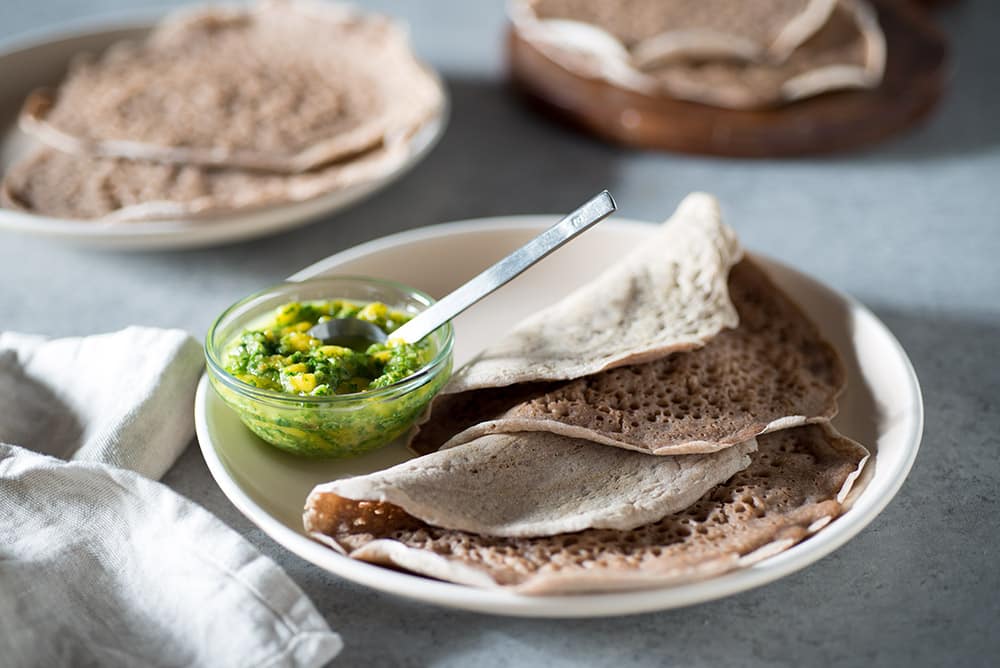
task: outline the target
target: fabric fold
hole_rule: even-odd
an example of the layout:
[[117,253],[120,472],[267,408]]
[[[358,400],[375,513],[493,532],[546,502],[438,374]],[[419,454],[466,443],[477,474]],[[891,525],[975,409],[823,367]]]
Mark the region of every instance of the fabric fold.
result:
[[128,469],[154,479],[160,479],[194,437],[192,396],[203,366],[201,347],[187,332],[133,326],[116,332],[92,336],[54,339],[8,332],[0,333],[0,405],[4,405],[4,417],[0,422],[0,440],[65,459],[97,462]]
[[456,372],[442,394],[529,382],[571,379],[608,369],[658,358],[670,352],[698,348],[722,330],[736,326],[739,318],[728,294],[726,279],[729,270],[742,256],[742,249],[732,229],[723,224],[718,200],[706,193],[693,193],[684,198],[673,215],[651,235],[648,242],[569,295],[518,323],[502,340],[482,351],[476,358]]
[[316,495],[306,519],[306,529],[317,540],[351,557],[485,589],[503,587],[522,594],[543,595],[658,587],[701,579],[749,565],[785,550],[825,527],[845,510],[847,497],[868,459],[867,449],[836,432],[828,423],[788,429],[758,437],[758,449],[749,466],[702,495],[692,506],[631,530],[592,529],[546,536],[526,537],[490,536],[429,525],[389,501],[354,501],[333,495]]
[[154,481],[169,469],[193,438],[193,394],[203,363],[201,347],[184,331],[133,327],[109,334],[59,339],[0,332],[0,556],[0,661],[5,666],[160,665],[320,666],[338,654],[342,642],[296,584],[277,565],[207,511]]
[[285,572],[211,514],[162,485],[129,471],[83,462],[65,462],[7,444],[0,446],[0,556],[0,641],[6,666],[108,665],[165,665],[321,666],[338,653],[343,643]]
[[387,502],[434,526],[494,536],[545,536],[593,528],[632,529],[688,507],[706,492],[748,466],[757,443],[753,440],[714,453],[669,457],[659,457],[543,432],[488,436],[403,463],[386,470],[316,486],[307,500],[306,526],[322,521],[312,515],[322,512],[339,497],[357,501]]

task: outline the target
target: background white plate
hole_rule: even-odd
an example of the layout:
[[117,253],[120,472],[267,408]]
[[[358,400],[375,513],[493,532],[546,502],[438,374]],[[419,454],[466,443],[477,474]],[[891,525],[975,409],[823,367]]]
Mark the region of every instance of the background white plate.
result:
[[[202,379],[196,398],[196,428],[201,448],[213,476],[235,506],[279,543],[305,559],[333,573],[380,590],[448,606],[509,615],[548,617],[580,617],[625,614],[676,607],[716,598],[764,584],[802,568],[836,549],[866,526],[897,492],[914,460],[922,433],[923,409],[918,382],[905,352],[884,325],[863,305],[782,264],[758,257],[775,281],[798,301],[845,358],[849,382],[835,423],[842,432],[866,444],[876,455],[867,470],[870,479],[850,510],[817,535],[783,553],[745,569],[700,582],[634,592],[587,595],[531,597],[444,583],[351,560],[305,537],[301,530],[301,513],[307,493],[318,482],[377,470],[409,458],[400,444],[357,459],[325,461],[301,459],[276,450],[254,437]],[[554,222],[552,216],[485,219],[435,226],[394,235],[339,253],[296,274],[294,280],[334,274],[361,274],[397,280],[441,297]],[[516,321],[579,286],[646,238],[653,227],[646,223],[610,221],[589,231],[456,319],[456,367],[497,338]]]
[[[448,107],[445,89],[438,78],[446,102],[441,114],[423,126],[410,141],[410,151],[405,161],[384,177],[303,201],[200,219],[180,219],[144,222],[99,223],[46,217],[0,208],[0,230],[36,235],[74,244],[121,250],[172,249],[209,246],[263,236],[304,224],[320,216],[329,215],[345,208],[391,183],[423,158],[445,131]],[[86,22],[0,44],[0,80],[4,89],[0,101],[0,178],[15,161],[33,146],[34,142],[17,129],[16,118],[25,97],[34,89],[59,83],[73,55],[84,52],[99,53],[116,41],[142,39],[158,18],[148,13],[138,17]]]

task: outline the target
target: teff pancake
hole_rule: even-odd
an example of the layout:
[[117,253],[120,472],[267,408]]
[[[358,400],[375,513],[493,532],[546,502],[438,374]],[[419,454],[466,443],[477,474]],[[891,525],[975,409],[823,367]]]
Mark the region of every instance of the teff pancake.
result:
[[[439,397],[415,444],[433,452],[384,471],[319,485],[308,497],[303,521],[309,535],[351,557],[473,586],[509,588],[525,594],[550,594],[660,586],[711,576],[770,557],[821,529],[840,514],[869,454],[862,446],[838,434],[829,423],[845,378],[838,355],[796,305],[750,260],[704,262],[684,251],[664,252],[677,228],[704,236],[705,229],[723,229],[720,222],[683,227],[690,198],[653,241],[562,301],[536,315],[458,373],[451,394]],[[628,344],[614,348],[615,359],[628,360],[637,349],[654,351],[636,365],[564,364],[559,354],[523,354],[526,341],[533,351],[558,351],[558,328],[548,326],[553,313],[561,326],[590,326],[599,342],[621,330]],[[678,312],[673,300],[687,301],[695,294],[695,313],[717,314],[705,304],[734,306],[740,321],[735,329],[720,327],[698,347],[669,352],[675,335],[696,325],[660,315]],[[607,293],[621,296],[614,314],[652,313],[664,323],[660,328],[631,329],[628,317],[613,317],[607,327],[589,321]],[[663,262],[701,267],[692,283],[712,288],[671,296],[672,283],[651,277],[691,272],[657,266]],[[517,383],[498,360],[515,360]],[[706,212],[712,199],[700,194],[694,201]],[[567,380],[530,381],[533,372]],[[605,368],[573,379],[569,374],[588,368]]]
[[0,205],[40,215],[70,219],[125,222],[171,219],[179,217],[205,217],[229,212],[304,200],[381,177],[391,172],[406,158],[406,147],[395,146],[376,149],[344,163],[338,163],[300,174],[275,174],[256,171],[70,155],[47,149],[38,151],[10,169],[0,185]]
[[885,49],[884,40],[872,10],[865,4],[851,0],[841,0],[822,28],[779,63],[752,61],[741,62],[733,59],[685,61],[669,58],[658,58],[651,49],[640,69],[672,96],[729,108],[760,108],[785,103],[835,90],[874,87],[881,81],[885,63]]
[[676,353],[647,363],[618,368],[561,383],[532,383],[444,395],[433,402],[431,413],[412,442],[413,450],[422,453],[465,442],[490,433],[545,431],[659,455],[716,451],[747,440],[761,433],[808,422],[829,420],[837,411],[836,399],[845,384],[845,373],[836,351],[823,339],[813,323],[749,260],[744,260],[729,273],[729,292],[741,320],[738,328],[722,331],[699,350]]
[[[536,6],[526,2],[515,3],[512,15],[519,35],[561,66],[584,77],[603,79],[615,85],[655,96],[663,96],[731,109],[756,109],[776,106],[835,90],[878,87],[884,74],[886,54],[885,39],[874,10],[865,0],[839,0],[835,2],[775,1],[757,3],[636,0],[615,5],[584,0],[546,0]],[[667,25],[676,27],[657,33]]]
[[444,101],[437,80],[413,57],[403,30],[383,17],[362,14],[348,7],[315,2],[273,0],[248,9],[204,9],[182,13],[161,23],[144,43],[119,43],[95,60],[78,60],[56,93],[38,92],[26,102],[21,126],[48,144],[65,152],[179,163],[246,168],[291,173],[302,172],[382,146],[405,141],[419,126],[438,112]]
[[480,353],[473,361],[457,371],[443,392],[447,394],[534,381],[569,379],[662,356],[672,351],[698,348],[723,329],[737,325],[737,314],[730,301],[726,284],[727,273],[743,254],[734,232],[722,223],[718,202],[710,195],[695,192],[683,200],[672,217],[650,236],[650,240],[567,297],[522,321],[502,340]]
[[333,495],[357,501],[389,502],[412,516],[434,526],[493,536],[543,536],[595,528],[632,529],[688,507],[706,492],[748,466],[757,442],[753,440],[715,453],[672,457],[658,457],[542,432],[484,436],[469,443],[411,460],[386,470],[320,485],[313,490],[306,505],[322,506],[324,496]]
[[737,57],[782,59],[823,26],[833,8],[836,0],[756,0],[752,2],[734,2],[726,0],[621,0],[614,2],[604,0],[533,0],[530,4],[539,18],[579,21],[600,27],[615,36],[628,48],[648,51],[654,45],[659,58],[670,54],[676,57],[703,56],[707,53]]
[[707,577],[750,564],[784,550],[822,528],[844,511],[844,502],[868,455],[863,447],[836,433],[827,425],[810,425],[762,436],[750,466],[711,491],[686,510],[633,530],[595,529],[540,538],[509,538],[491,537],[429,526],[390,503],[350,500],[331,494],[311,496],[305,515],[305,529],[318,540],[357,559],[402,568],[432,577],[482,587],[507,587],[524,594],[548,594],[653,587]]

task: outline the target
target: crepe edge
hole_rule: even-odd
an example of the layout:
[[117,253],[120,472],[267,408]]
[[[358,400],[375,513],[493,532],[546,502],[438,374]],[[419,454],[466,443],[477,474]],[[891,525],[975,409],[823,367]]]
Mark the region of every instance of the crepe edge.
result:
[[849,510],[854,500],[862,493],[872,470],[871,453],[865,446],[842,434],[828,422],[818,423],[831,447],[859,459],[855,469],[848,474],[835,496],[815,503],[824,509],[820,516],[806,523],[802,520],[780,527],[770,539],[741,554],[737,551],[728,551],[693,566],[689,564],[665,569],[652,568],[641,572],[623,569],[603,569],[599,571],[563,573],[542,571],[515,585],[504,582],[510,575],[501,571],[492,576],[487,570],[449,560],[442,555],[406,546],[392,539],[377,539],[352,551],[347,550],[331,537],[312,529],[308,506],[303,517],[304,525],[309,536],[343,555],[371,563],[401,568],[415,574],[487,589],[499,589],[529,596],[591,593],[665,587],[694,582],[753,565],[787,550],[824,529]]
[[[709,453],[718,451],[764,434],[808,424],[828,423],[839,414],[839,400],[847,387],[847,371],[842,354],[821,332],[815,322],[804,310],[799,303],[784,291],[765,266],[749,254],[741,253],[741,257],[751,262],[766,278],[773,288],[782,295],[796,314],[816,329],[818,345],[822,346],[833,362],[832,368],[836,381],[831,387],[831,393],[824,411],[816,415],[786,415],[765,423],[758,421],[719,440],[714,441],[694,440],[651,448],[638,442],[606,435],[588,428],[565,424],[559,421],[516,418],[501,418],[480,422],[456,433],[439,446],[438,450],[457,446],[487,434],[544,431],[659,456]],[[432,451],[417,450],[413,445],[420,427],[428,422],[434,405],[434,400],[407,435],[405,442],[409,450],[419,456]]]
[[[876,11],[864,0],[814,0],[815,9],[800,16],[802,22],[791,21],[767,49],[747,40],[709,31],[689,31],[685,34],[659,35],[640,43],[628,58],[621,56],[630,52],[615,36],[599,27],[581,22],[542,19],[521,5],[531,4],[524,0],[511,0],[510,19],[517,34],[562,68],[583,77],[602,80],[625,89],[649,95],[665,92],[675,99],[726,109],[751,111],[765,109],[834,91],[878,88],[884,76],[886,56],[885,35],[878,23]],[[660,81],[642,71],[641,67],[691,57],[734,57],[748,62],[783,63],[804,43],[822,29],[838,5],[848,9],[865,44],[866,60],[864,66],[846,65],[824,66],[789,78],[778,87],[776,93],[759,99],[719,94],[713,86]],[[600,40],[592,40],[604,46],[596,49],[578,39],[568,39],[560,23],[575,23],[601,34]]]
[[[260,199],[248,198],[245,203],[220,204],[218,199],[211,196],[203,196],[188,202],[165,199],[148,201],[119,208],[102,216],[90,218],[63,218],[87,224],[110,224],[166,221],[178,218],[187,218],[201,222],[224,216],[249,213],[307,201],[350,188],[364,185],[388,176],[408,159],[412,152],[410,145],[401,143],[391,147],[380,148],[342,164],[336,163],[319,169],[315,182],[308,187],[290,188],[280,197]],[[54,217],[25,205],[14,184],[21,170],[30,169],[31,163],[47,151],[56,151],[48,146],[36,149],[15,163],[0,180],[0,206],[37,216]],[[273,177],[294,179],[304,174],[269,174]],[[94,156],[100,160],[129,160],[121,157]],[[190,165],[197,169],[211,170],[216,168]],[[83,160],[88,156],[73,156]]]
[[424,79],[418,83],[428,91],[433,90],[434,101],[405,124],[397,127],[382,120],[374,124],[366,124],[282,158],[264,152],[195,147],[187,148],[164,146],[146,142],[116,139],[90,139],[73,135],[58,128],[46,119],[59,100],[53,89],[37,89],[27,96],[18,118],[21,130],[49,146],[65,153],[81,156],[94,156],[211,167],[264,171],[285,174],[301,174],[362,154],[379,146],[389,146],[409,138],[422,126],[442,114],[445,103],[444,89],[439,77],[413,52],[406,32],[399,24],[380,14],[366,14],[342,4],[327,4],[305,0],[290,2],[267,0],[256,5],[238,9],[224,6],[190,10],[181,9],[165,18],[154,30],[170,24],[170,20],[190,21],[217,16],[233,19],[258,14],[275,8],[310,15],[337,22],[360,17],[387,25],[392,32],[394,45],[408,65]]
[[[719,200],[712,194],[701,191],[693,191],[685,195],[668,218],[652,228],[654,236],[665,234],[674,220],[708,216],[717,224],[720,231],[718,242],[723,264],[727,265],[723,275],[717,278],[721,283],[725,309],[721,316],[718,328],[698,336],[682,336],[670,342],[635,351],[595,360],[593,365],[582,373],[574,371],[572,375],[551,373],[531,376],[509,377],[500,382],[469,382],[464,380],[463,371],[482,359],[483,350],[456,371],[441,392],[441,396],[482,389],[503,387],[526,382],[566,381],[595,374],[615,368],[659,359],[675,352],[685,352],[703,347],[721,331],[739,326],[739,317],[728,291],[728,274],[745,256],[745,251],[734,230],[723,221]],[[619,267],[633,255],[645,249],[641,247],[606,268],[602,273],[577,288],[560,301],[570,299],[604,277],[606,273]],[[515,334],[524,324],[532,321],[555,306],[556,302],[529,316],[515,325],[508,335]]]
[[683,491],[674,496],[668,510],[658,510],[648,507],[632,515],[597,516],[593,513],[558,520],[538,521],[531,523],[510,523],[507,527],[478,524],[463,515],[438,510],[416,499],[405,491],[377,484],[361,490],[351,487],[351,482],[365,476],[337,480],[315,486],[306,499],[307,511],[314,502],[326,494],[357,502],[374,502],[391,504],[413,517],[431,526],[485,536],[509,538],[531,538],[573,533],[589,529],[629,530],[657,521],[661,518],[681,511],[698,501],[704,494],[750,465],[752,456],[757,450],[757,441],[751,438],[728,449],[727,455],[715,464],[711,477],[720,479],[706,485],[707,474]]
[[[687,337],[676,341],[669,345],[663,345],[643,351],[635,352],[602,362],[590,372],[570,377],[547,377],[534,379],[548,381],[565,381],[606,371],[613,368],[652,361],[676,352],[686,352],[703,347],[721,331],[738,326],[739,318],[726,286],[725,291],[726,311],[719,328],[715,331],[696,338]],[[722,243],[728,253],[728,267],[723,281],[728,281],[729,271],[747,255],[734,230],[723,221],[719,201],[714,195],[701,191],[693,191],[685,196],[674,211],[656,230],[663,230],[683,208],[708,208],[712,216],[717,219],[722,231]],[[454,373],[445,386],[431,401],[404,437],[404,445],[415,454],[427,454],[414,448],[413,444],[422,426],[430,420],[435,406],[441,397],[467,391],[503,387],[527,381],[511,377],[501,384],[463,383],[461,372],[481,358],[482,351]],[[584,288],[589,282],[577,289]]]
[[865,62],[862,66],[852,65],[831,65],[800,74],[785,81],[780,90],[783,100],[790,102],[818,95],[835,90],[864,89],[872,89],[879,86],[884,76],[887,57],[887,51],[885,35],[879,24],[876,12],[865,0],[837,0],[837,4],[846,8],[851,15],[865,45]]

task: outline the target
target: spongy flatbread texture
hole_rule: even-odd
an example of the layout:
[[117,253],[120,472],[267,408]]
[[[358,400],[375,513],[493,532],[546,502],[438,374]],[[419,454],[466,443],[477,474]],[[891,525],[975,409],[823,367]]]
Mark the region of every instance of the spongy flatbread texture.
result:
[[539,18],[573,20],[591,24],[605,29],[631,49],[654,37],[696,47],[697,41],[686,37],[719,38],[731,42],[748,42],[764,53],[769,50],[783,54],[803,41],[821,27],[829,13],[834,0],[756,0],[752,2],[733,2],[729,0],[620,0],[614,3],[603,0],[536,0],[531,3]]
[[801,311],[750,259],[744,259],[729,273],[728,290],[739,314],[740,326],[722,332],[699,350],[677,353],[651,362],[615,369],[563,383],[538,383],[475,391],[441,397],[410,445],[420,454],[471,440],[489,432],[545,431],[660,455],[716,451],[747,440],[762,432],[835,416],[837,399],[847,380],[839,355]]
[[709,195],[695,192],[683,200],[674,215],[644,244],[594,279],[557,303],[538,312],[521,322],[497,344],[486,349],[454,375],[444,390],[445,394],[485,387],[499,387],[516,383],[574,378],[612,368],[658,357],[672,351],[696,348],[723,329],[737,325],[737,314],[729,299],[725,278],[730,267],[738,261],[743,252],[733,231],[722,223],[717,201]]
[[[518,34],[564,68],[586,77],[604,79],[613,84],[651,95],[659,95],[731,109],[769,108],[835,90],[876,88],[882,81],[886,59],[885,37],[873,8],[866,0],[838,0],[808,9],[802,21],[793,20],[786,31],[766,50],[760,49],[758,31],[768,32],[769,19],[747,23],[747,36],[728,36],[712,30],[684,30],[652,36],[636,43],[624,43],[607,29],[591,23],[562,20],[540,20],[523,11],[515,22]],[[736,15],[768,11],[765,3],[730,3]]]
[[389,502],[415,518],[437,527],[493,536],[544,536],[595,528],[632,529],[688,507],[713,487],[750,465],[749,454],[757,448],[754,440],[713,454],[657,457],[548,433],[533,433],[485,436],[466,444],[414,459],[382,471],[319,485],[311,493],[306,506],[322,506],[322,497],[332,495],[357,501]]
[[842,503],[868,456],[863,447],[839,435],[827,424],[794,428],[758,438],[759,449],[749,467],[709,492],[688,509],[645,526],[626,531],[599,529],[539,538],[496,538],[429,526],[388,503],[351,501],[334,495],[314,496],[305,513],[305,529],[316,539],[355,558],[396,567],[442,579],[483,587],[506,587],[525,594],[547,594],[639,588],[696,580],[749,564],[783,550],[821,529],[844,511]]
[[111,158],[76,156],[42,148],[13,166],[0,184],[0,205],[39,215],[70,219],[125,222],[204,217],[305,200],[385,176],[407,158],[407,148],[400,146],[377,148],[347,162],[329,165],[307,173],[288,175],[233,169],[167,164]]
[[670,94],[677,97],[728,108],[759,108],[792,101],[837,89],[875,87],[881,80],[884,68],[884,39],[872,12],[865,4],[841,0],[824,26],[779,64],[752,61],[744,62],[729,59],[658,63],[654,61],[642,68],[645,73],[653,78]]
[[412,56],[404,30],[381,16],[362,14],[346,6],[303,0],[274,0],[249,8],[214,8],[183,11],[163,21],[144,43],[117,43],[99,58],[78,60],[54,96],[40,91],[28,99],[22,118],[23,128],[54,147],[66,152],[218,166],[233,166],[284,172],[301,172],[363,152],[380,144],[403,140],[440,110],[444,98],[437,80]]

